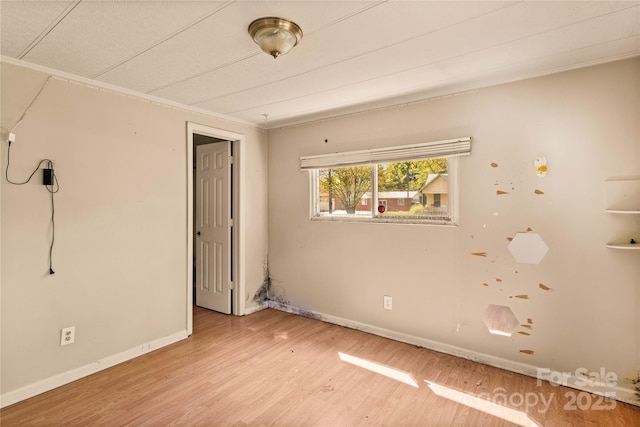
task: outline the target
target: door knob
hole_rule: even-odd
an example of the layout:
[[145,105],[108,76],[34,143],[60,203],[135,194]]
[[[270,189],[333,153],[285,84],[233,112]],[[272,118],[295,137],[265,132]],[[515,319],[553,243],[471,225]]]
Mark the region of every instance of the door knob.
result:
[[201,235],[201,232],[199,231],[198,230],[196,234],[199,236]]

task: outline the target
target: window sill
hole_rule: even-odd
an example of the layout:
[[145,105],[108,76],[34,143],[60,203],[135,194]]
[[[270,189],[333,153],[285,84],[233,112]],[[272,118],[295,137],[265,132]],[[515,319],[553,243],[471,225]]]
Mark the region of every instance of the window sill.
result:
[[385,217],[351,216],[347,215],[341,216],[335,215],[337,216],[316,216],[310,217],[310,221],[327,222],[338,222],[361,223],[370,223],[393,224],[410,225],[433,226],[457,228],[458,224],[452,221],[440,220],[433,220],[410,218]]

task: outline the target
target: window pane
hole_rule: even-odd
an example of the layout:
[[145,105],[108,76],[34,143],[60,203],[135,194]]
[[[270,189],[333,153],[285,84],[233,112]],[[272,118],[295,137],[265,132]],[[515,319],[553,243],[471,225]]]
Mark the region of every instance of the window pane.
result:
[[379,201],[385,200],[384,213],[379,213],[380,217],[395,217],[445,219],[450,217],[448,206],[449,184],[447,169],[448,163],[446,158],[430,159],[381,164],[377,165],[378,177],[378,197]]
[[318,174],[319,192],[319,212],[321,216],[338,215],[344,215],[371,216],[371,207],[369,201],[371,199],[372,183],[372,166],[354,166],[349,167],[326,169],[319,170]]

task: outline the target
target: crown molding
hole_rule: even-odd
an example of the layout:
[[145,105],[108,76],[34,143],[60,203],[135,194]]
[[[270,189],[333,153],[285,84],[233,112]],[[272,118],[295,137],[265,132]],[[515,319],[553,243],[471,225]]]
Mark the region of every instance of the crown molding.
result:
[[142,100],[142,101],[154,103],[189,113],[194,113],[199,115],[217,119],[241,125],[264,130],[264,126],[256,123],[213,112],[203,109],[183,104],[163,98],[157,97],[118,86],[66,72],[1,55],[0,62],[17,66],[44,73],[58,79],[83,85],[87,87],[100,89],[113,92]]

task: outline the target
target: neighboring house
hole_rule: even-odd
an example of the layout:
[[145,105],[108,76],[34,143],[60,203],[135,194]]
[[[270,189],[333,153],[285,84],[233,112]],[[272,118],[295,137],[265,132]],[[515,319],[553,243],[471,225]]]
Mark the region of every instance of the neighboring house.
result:
[[[416,196],[417,192],[415,191],[380,191],[378,194],[378,205],[385,205],[385,212],[392,212],[409,211],[412,203],[412,199]],[[371,193],[366,193],[361,200],[356,210],[359,211],[371,211]]]
[[[409,211],[413,202],[412,201],[415,197],[417,193],[416,191],[383,191],[378,193],[378,205],[384,204],[386,212],[390,212]],[[356,212],[371,212],[371,193],[366,193],[359,202],[356,208]],[[329,207],[328,194],[322,193],[320,200],[320,212],[329,212]],[[333,211],[344,211],[345,209],[344,205],[339,199],[335,198],[333,200]]]
[[[378,193],[378,205],[385,205],[385,212],[398,212],[409,211],[412,205],[418,204],[428,207],[431,213],[439,213],[448,211],[448,174],[429,174],[425,184],[417,191],[382,191]],[[357,205],[356,212],[371,212],[371,193],[366,193]],[[329,207],[328,194],[322,194],[320,200],[320,212],[329,212]],[[339,199],[333,198],[332,211],[344,211],[345,208]]]
[[413,199],[413,203],[417,203],[429,207],[430,211],[434,213],[443,211],[446,212],[448,207],[448,174],[429,174],[429,175],[425,183],[416,193]]

